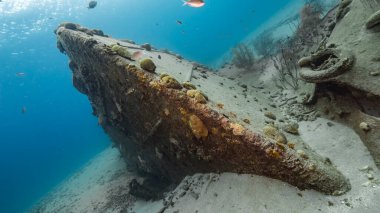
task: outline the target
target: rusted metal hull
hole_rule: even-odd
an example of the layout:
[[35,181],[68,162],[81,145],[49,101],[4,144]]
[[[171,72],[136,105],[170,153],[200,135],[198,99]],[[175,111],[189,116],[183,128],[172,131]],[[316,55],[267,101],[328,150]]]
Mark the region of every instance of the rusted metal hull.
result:
[[262,175],[287,182],[302,189],[314,189],[327,194],[339,195],[349,190],[350,185],[347,179],[329,162],[314,153],[300,153],[286,145],[279,144],[231,120],[219,113],[209,103],[202,103],[187,95],[187,89],[172,88],[163,82],[157,74],[142,70],[136,63],[129,59],[117,55],[110,50],[109,43],[123,43],[119,41],[94,35],[75,29],[67,29],[63,24],[56,32],[60,49],[70,57],[70,67],[73,72],[73,83],[78,90],[88,96],[91,102],[95,115],[99,117],[99,121],[123,154],[129,165],[134,166],[141,172],[165,178],[176,184],[182,180],[184,176],[196,173],[215,172],[224,172],[247,173]]

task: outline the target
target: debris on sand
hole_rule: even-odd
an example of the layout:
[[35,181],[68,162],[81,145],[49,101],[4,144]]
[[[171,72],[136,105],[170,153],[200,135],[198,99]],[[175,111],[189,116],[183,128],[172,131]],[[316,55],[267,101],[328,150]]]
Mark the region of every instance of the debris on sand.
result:
[[268,111],[264,113],[265,116],[273,120],[276,120],[276,117],[273,112]]
[[294,122],[289,122],[291,123],[287,123],[284,127],[284,131],[285,131],[291,134],[295,135],[299,135],[299,129],[298,131],[299,126],[298,124]]

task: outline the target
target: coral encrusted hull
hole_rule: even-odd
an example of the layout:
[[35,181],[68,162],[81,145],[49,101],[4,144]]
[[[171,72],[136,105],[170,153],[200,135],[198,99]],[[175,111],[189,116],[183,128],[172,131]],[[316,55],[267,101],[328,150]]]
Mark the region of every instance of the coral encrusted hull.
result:
[[[170,65],[165,66],[167,73],[160,76],[152,70],[147,71],[140,68],[140,64],[132,58],[122,56],[111,50],[113,45],[119,45],[127,48],[131,51],[137,51],[141,48],[136,45],[107,37],[97,31],[88,30],[80,26],[69,23],[65,23],[60,25],[56,31],[59,49],[70,57],[70,67],[73,72],[73,83],[78,90],[88,96],[92,105],[95,115],[99,117],[99,122],[119,148],[129,165],[133,165],[142,173],[163,177],[173,183],[178,183],[187,175],[210,172],[228,172],[257,174],[281,180],[303,189],[313,189],[328,194],[338,195],[350,190],[349,181],[340,173],[332,163],[311,151],[299,152],[291,147],[277,142],[258,133],[255,129],[249,128],[218,112],[211,103],[214,97],[208,97],[200,91],[193,91],[195,86],[188,83],[182,85],[172,76],[186,70],[172,70]],[[159,56],[172,57],[176,57],[162,52]],[[149,57],[150,51],[145,53]]]

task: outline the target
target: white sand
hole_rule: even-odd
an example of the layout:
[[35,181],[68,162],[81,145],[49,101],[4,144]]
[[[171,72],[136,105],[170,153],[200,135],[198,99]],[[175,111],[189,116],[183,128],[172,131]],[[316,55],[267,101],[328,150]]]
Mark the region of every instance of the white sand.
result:
[[[380,208],[379,198],[380,194],[380,185],[361,186],[367,182],[366,172],[358,170],[368,165],[374,169],[371,173],[378,179],[380,176],[368,152],[361,142],[359,138],[351,129],[336,123],[331,128],[327,124],[328,120],[319,119],[315,122],[301,122],[300,129],[302,138],[320,154],[331,159],[350,180],[352,185],[352,190],[341,197],[327,196],[312,190],[301,191],[286,183],[268,178],[255,175],[240,175],[228,173],[222,174],[198,174],[187,178],[171,193],[167,197],[174,195],[172,207],[168,208],[165,212],[202,212],[290,212],[334,212],[338,213],[349,212],[374,213]],[[116,202],[105,211],[106,204],[110,202],[110,198],[117,195],[121,196],[128,192],[127,185],[133,176],[125,171],[125,165],[117,150],[109,148],[94,159],[90,161],[88,165],[71,178],[60,185],[43,203],[45,212],[123,212]],[[163,206],[162,201],[151,202],[137,201],[134,205],[132,212],[158,212]],[[125,203],[133,203],[134,199],[128,198]],[[188,186],[188,190],[183,189],[184,184]]]
[[133,176],[126,170],[126,166],[120,155],[118,150],[114,148],[108,148],[93,159],[77,173],[61,184],[41,201],[40,205],[31,211],[32,212],[97,212],[120,212],[130,204],[135,200],[128,195],[129,190],[128,185]]

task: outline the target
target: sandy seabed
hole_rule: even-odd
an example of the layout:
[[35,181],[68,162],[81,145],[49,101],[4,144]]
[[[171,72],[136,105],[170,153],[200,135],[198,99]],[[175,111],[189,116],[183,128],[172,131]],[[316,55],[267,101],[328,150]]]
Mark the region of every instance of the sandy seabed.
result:
[[116,148],[108,148],[93,159],[83,168],[73,176],[61,184],[41,201],[31,212],[163,212],[247,212],[362,212],[377,212],[380,207],[379,199],[380,191],[380,186],[373,184],[368,184],[368,177],[370,173],[375,178],[379,178],[379,172],[369,154],[357,135],[349,128],[337,123],[327,125],[328,120],[318,119],[313,122],[300,122],[301,137],[316,151],[323,156],[329,157],[337,166],[340,171],[349,178],[352,185],[352,190],[342,196],[327,196],[312,190],[301,191],[286,183],[265,177],[254,175],[241,175],[229,173],[219,174],[198,174],[187,177],[182,182],[175,190],[167,194],[165,200],[173,203],[170,207],[164,207],[164,200],[154,201],[137,200],[128,194],[128,184],[135,176],[128,172],[124,162]]

